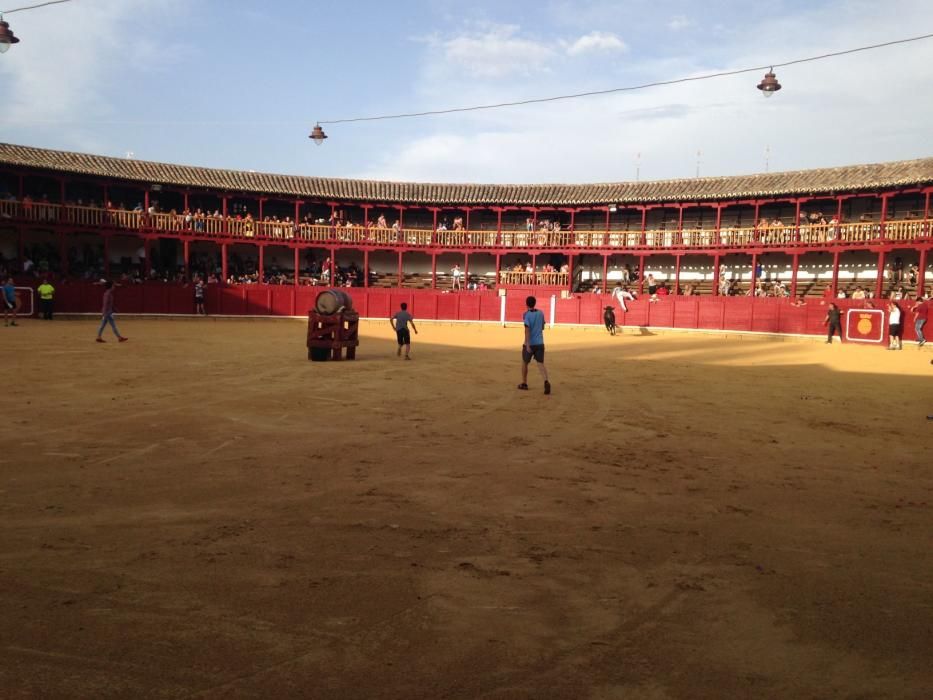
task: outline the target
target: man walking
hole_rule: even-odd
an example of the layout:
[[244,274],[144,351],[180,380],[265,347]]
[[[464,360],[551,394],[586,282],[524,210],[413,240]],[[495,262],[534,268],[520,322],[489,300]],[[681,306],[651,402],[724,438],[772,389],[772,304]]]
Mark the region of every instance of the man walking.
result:
[[522,349],[522,383],[518,385],[518,390],[528,390],[527,378],[529,362],[534,358],[544,382],[544,394],[551,394],[551,387],[546,368],[544,364],[544,353],[545,349],[543,335],[545,322],[543,313],[536,308],[536,299],[533,295],[526,298],[527,309],[523,316],[524,328],[524,343]]
[[[2,297],[4,313],[4,318],[5,326],[17,326],[16,319],[17,317],[18,303],[15,286],[12,277],[8,277],[5,282],[2,288]],[[12,322],[10,319],[12,316]]]
[[840,338],[840,342],[842,341],[841,314],[839,307],[835,304],[831,302],[823,324],[828,326],[827,344],[831,344],[834,335],[837,331]]
[[40,305],[44,320],[52,320],[53,316],[53,302],[55,290],[47,278],[43,282],[37,289],[40,301]]
[[393,315],[390,319],[390,324],[396,333],[398,345],[397,356],[401,356],[403,345],[405,353],[404,356],[405,360],[410,360],[411,337],[408,328],[409,322],[416,335],[418,332],[412,316],[407,310],[407,303],[400,303],[400,311]]
[[910,308],[915,316],[915,332],[919,347],[925,345],[926,341],[923,330],[928,320],[931,308],[933,305],[933,298],[925,299],[918,293],[916,303]]
[[108,324],[110,325],[119,342],[125,342],[129,339],[120,335],[113,318],[114,310],[114,283],[108,280],[104,282],[105,290],[102,302],[102,317],[96,340],[99,343],[104,343],[102,336],[103,331]]

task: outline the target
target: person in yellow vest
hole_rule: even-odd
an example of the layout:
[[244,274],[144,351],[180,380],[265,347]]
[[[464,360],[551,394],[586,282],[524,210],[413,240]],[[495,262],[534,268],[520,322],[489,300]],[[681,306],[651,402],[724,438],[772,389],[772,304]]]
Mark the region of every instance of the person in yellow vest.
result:
[[52,320],[53,316],[53,305],[55,289],[47,278],[39,286],[37,290],[39,296],[41,313],[44,320]]

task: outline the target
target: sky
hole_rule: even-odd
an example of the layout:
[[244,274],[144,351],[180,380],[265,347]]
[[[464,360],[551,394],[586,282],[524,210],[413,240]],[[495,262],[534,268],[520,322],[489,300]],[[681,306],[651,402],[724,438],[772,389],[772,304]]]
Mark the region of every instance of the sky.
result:
[[[774,0],[766,4],[721,0],[702,2],[654,0],[435,0],[428,2],[277,0],[261,3],[232,0],[74,0],[69,3],[4,16],[21,42],[0,57],[0,138],[2,142],[211,167],[318,176],[449,182],[609,182],[728,175],[933,157],[933,39],[775,70],[784,89],[766,101],[755,87],[763,72],[618,94],[496,110],[391,121],[327,124],[329,120],[466,106],[614,88],[775,63],[933,32],[933,3],[928,0]],[[330,137],[318,148],[307,137],[319,120]],[[3,10],[33,3],[28,0],[0,0]]]

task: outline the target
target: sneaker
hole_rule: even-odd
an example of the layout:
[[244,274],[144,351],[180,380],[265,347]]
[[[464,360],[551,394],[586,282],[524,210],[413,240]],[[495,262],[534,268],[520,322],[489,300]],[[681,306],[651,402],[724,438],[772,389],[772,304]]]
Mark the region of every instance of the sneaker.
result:
[[528,390],[529,386],[525,383],[520,383],[517,388],[520,390]]
[[120,337],[118,341],[118,342],[122,343],[128,341],[128,338],[126,337]]
[[97,337],[95,340],[95,342],[99,343],[103,343],[107,341],[104,341],[101,337]]
[[544,384],[544,394],[548,396],[551,392],[551,386],[549,381],[545,381]]

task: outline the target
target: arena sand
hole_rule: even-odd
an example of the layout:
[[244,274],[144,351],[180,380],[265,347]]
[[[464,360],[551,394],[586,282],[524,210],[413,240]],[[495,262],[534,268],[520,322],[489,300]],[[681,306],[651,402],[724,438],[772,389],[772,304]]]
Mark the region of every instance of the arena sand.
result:
[[94,321],[23,322],[20,328],[0,328],[5,390],[0,477],[0,686],[4,698],[580,698],[594,700],[692,698],[930,698],[933,694],[933,424],[931,352],[688,335],[609,336],[597,330],[561,329],[546,332],[554,395],[545,398],[533,369],[530,392],[518,392],[520,328],[420,324],[411,362],[398,361],[389,324],[366,324],[357,362],[308,363],[302,322],[119,320],[128,344],[94,345]]

